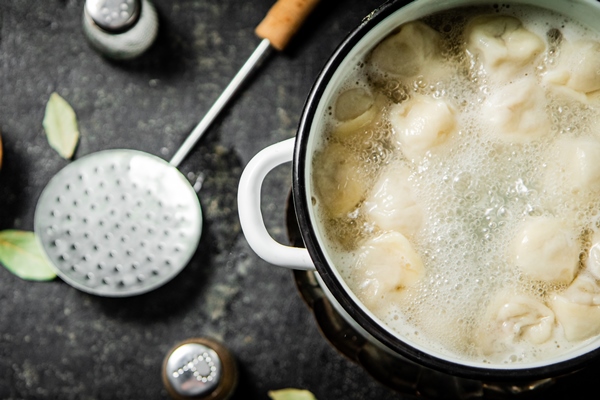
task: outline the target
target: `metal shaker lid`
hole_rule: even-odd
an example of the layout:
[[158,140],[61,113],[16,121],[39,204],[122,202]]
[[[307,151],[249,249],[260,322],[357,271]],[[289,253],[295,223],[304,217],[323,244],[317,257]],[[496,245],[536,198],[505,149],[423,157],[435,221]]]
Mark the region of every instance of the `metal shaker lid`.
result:
[[91,45],[102,54],[107,57],[119,60],[125,60],[134,58],[142,54],[152,45],[158,34],[158,13],[150,0],[86,0],[83,15],[83,30]]
[[140,0],[87,0],[85,4],[85,12],[89,15],[96,25],[105,30],[112,33],[124,32],[136,23],[140,15],[141,4]]
[[188,399],[206,399],[223,400],[228,398],[233,392],[237,383],[237,370],[234,359],[228,350],[222,345],[213,340],[202,338],[194,338],[178,344],[169,351],[163,363],[162,378],[164,384],[172,398],[179,400]]

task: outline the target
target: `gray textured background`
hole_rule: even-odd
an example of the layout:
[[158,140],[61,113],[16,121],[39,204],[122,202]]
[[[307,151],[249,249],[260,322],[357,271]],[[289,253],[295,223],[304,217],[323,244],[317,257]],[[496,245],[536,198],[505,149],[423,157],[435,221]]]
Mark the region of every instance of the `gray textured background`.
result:
[[[179,168],[193,183],[202,182],[199,196],[206,221],[200,245],[191,263],[172,282],[148,294],[126,299],[99,298],[77,291],[58,279],[48,283],[25,282],[0,267],[0,399],[154,399],[167,398],[160,379],[161,362],[169,349],[179,341],[196,336],[216,337],[232,350],[240,369],[240,383],[234,399],[266,399],[268,390],[292,387],[309,389],[320,399],[384,399],[401,397],[371,378],[364,370],[338,353],[320,334],[309,309],[298,295],[291,272],[267,264],[251,252],[239,228],[236,199],[237,185],[243,167],[260,149],[294,135],[306,95],[324,62],[348,31],[379,4],[380,0],[324,0],[285,53],[272,56]],[[76,110],[82,136],[74,158],[104,149],[129,148],[145,151],[169,159],[259,42],[252,32],[274,1],[270,0],[155,0],[160,17],[160,33],[156,43],[142,58],[129,62],[113,62],[102,57],[88,46],[81,29],[83,0],[1,0],[0,7],[0,127],[4,144],[4,164],[0,174],[0,229],[33,229],[33,216],[37,198],[49,179],[68,163],[49,147],[41,127],[45,104],[53,90],[62,95]],[[275,170],[266,181],[263,197],[267,225],[275,237],[285,242],[285,204],[291,182],[289,165]],[[562,396],[570,386],[563,385],[553,393]],[[579,391],[587,385],[580,380],[575,382]]]

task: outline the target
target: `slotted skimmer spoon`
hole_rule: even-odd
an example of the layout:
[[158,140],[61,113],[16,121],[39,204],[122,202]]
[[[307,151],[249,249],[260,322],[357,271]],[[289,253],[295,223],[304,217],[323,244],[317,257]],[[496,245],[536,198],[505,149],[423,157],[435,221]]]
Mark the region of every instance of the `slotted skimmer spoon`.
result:
[[263,39],[257,48],[214,104],[177,151],[170,162],[144,152],[122,149],[100,151],[83,157],[67,165],[50,180],[40,196],[35,210],[34,229],[45,253],[60,278],[77,289],[100,296],[122,297],[145,293],[162,285],[178,274],[187,264],[197,249],[202,229],[202,213],[197,194],[177,168],[244,81],[261,62],[271,49],[282,50],[319,0],[278,0],[256,29],[256,34]]

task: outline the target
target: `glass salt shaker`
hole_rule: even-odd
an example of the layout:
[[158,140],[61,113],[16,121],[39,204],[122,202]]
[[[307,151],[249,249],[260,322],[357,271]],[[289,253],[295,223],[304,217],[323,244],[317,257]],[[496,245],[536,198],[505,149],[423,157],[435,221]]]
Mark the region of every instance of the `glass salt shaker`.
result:
[[194,338],[179,343],[170,350],[164,360],[162,368],[162,382],[172,398],[176,400],[187,400],[191,399],[202,400],[226,400],[232,395],[237,384],[238,376],[236,364],[232,355],[226,347],[214,340],[205,338]]
[[83,20],[83,30],[91,45],[107,57],[120,60],[131,59],[140,55],[150,47],[156,38],[158,31],[158,18],[156,10],[149,0],[86,0],[84,7]]

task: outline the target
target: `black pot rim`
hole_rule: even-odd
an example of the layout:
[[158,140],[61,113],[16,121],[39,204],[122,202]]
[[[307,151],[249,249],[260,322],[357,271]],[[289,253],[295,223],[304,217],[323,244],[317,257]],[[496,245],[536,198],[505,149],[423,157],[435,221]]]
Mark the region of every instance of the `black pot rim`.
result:
[[310,131],[318,105],[328,83],[339,66],[354,46],[374,27],[393,13],[411,2],[410,0],[388,0],[364,19],[357,28],[351,31],[337,48],[321,70],[306,100],[297,131],[292,168],[292,194],[298,222],[304,243],[315,265],[317,272],[335,299],[351,318],[377,340],[394,352],[420,365],[445,373],[468,379],[474,379],[489,382],[515,382],[532,381],[562,376],[583,368],[599,358],[600,348],[567,360],[539,367],[515,368],[507,369],[485,368],[457,363],[433,356],[411,346],[384,329],[376,322],[352,299],[327,263],[325,255],[318,242],[316,230],[309,216],[310,201],[307,197],[305,162]]

